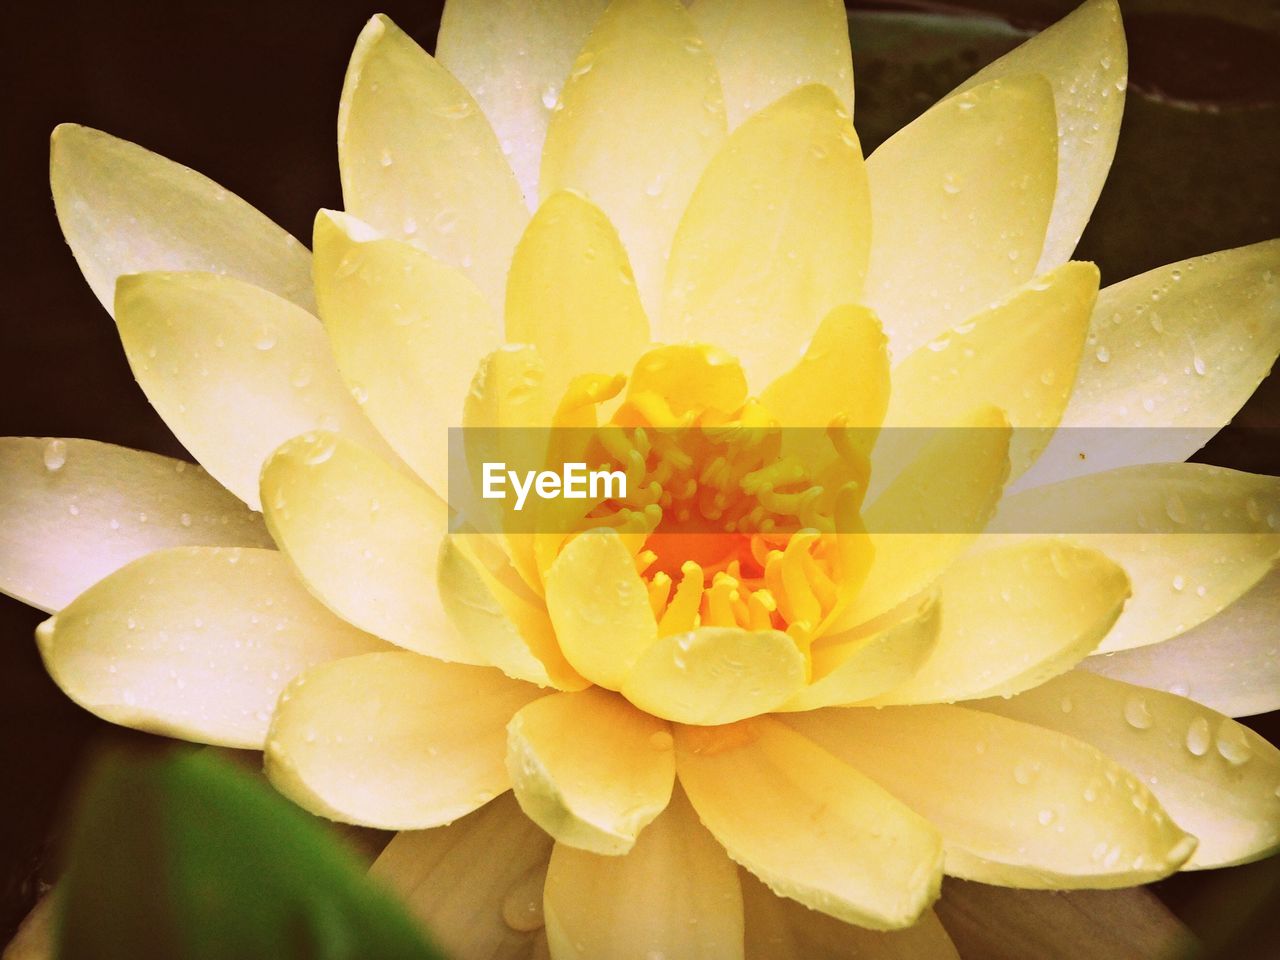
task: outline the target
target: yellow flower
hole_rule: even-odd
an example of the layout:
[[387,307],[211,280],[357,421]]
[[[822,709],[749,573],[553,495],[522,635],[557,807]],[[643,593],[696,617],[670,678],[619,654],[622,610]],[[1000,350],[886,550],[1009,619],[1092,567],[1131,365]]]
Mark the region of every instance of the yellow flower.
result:
[[[64,126],[53,137],[52,182],[60,222],[89,283],[116,319],[130,364],[149,399],[206,470],[85,440],[4,440],[0,588],[54,614],[37,632],[49,674],[76,702],[110,721],[204,743],[263,750],[271,782],[305,808],[332,819],[401,832],[376,863],[459,958],[519,949],[542,927],[554,958],[816,956],[840,943],[942,957],[955,952],[931,908],[943,875],[1023,888],[1112,888],[1261,857],[1280,845],[1280,752],[1227,716],[1276,708],[1276,664],[1257,606],[1275,610],[1280,481],[1182,462],[1229,419],[1266,374],[1280,347],[1280,243],[1188,260],[1100,290],[1093,265],[1068,261],[1111,163],[1125,90],[1125,44],[1115,3],[1095,0],[974,77],[864,159],[852,124],[853,80],[843,6],[824,0],[619,0],[530,5],[453,0],[433,60],[382,16],[359,36],[338,112],[344,211],[318,214],[312,254],[246,204],[192,171],[96,131]],[[475,533],[449,468],[450,428],[596,428],[589,449],[629,475],[631,491],[532,532]],[[790,448],[808,436],[831,446],[820,456]],[[1072,531],[1031,533],[1046,516]]]

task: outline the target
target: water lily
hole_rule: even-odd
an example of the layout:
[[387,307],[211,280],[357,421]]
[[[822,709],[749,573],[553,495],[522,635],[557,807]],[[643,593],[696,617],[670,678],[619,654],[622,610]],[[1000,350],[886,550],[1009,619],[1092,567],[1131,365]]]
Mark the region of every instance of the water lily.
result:
[[[1097,269],[1070,259],[1111,163],[1126,87],[1125,43],[1115,2],[1095,0],[973,77],[864,159],[851,119],[855,89],[843,6],[824,0],[625,0],[540,4],[451,0],[433,58],[382,16],[358,38],[338,112],[344,210],[317,214],[312,253],[241,200],[190,170],[101,132],[67,125],[54,132],[51,174],[59,221],[87,280],[114,319],[142,390],[203,468],[85,440],[4,440],[0,589],[53,614],[36,633],[49,674],[74,701],[109,721],[206,744],[264,750],[267,777],[300,806],[334,820],[399,832],[375,864],[455,956],[674,957],[955,956],[932,906],[944,874],[1003,888],[1114,888],[1263,857],[1280,846],[1280,752],[1230,717],[1280,707],[1268,620],[1277,606],[1280,481],[1184,462],[1244,404],[1280,350],[1280,241],[1199,257],[1100,289]],[[593,504],[536,533],[476,532],[449,471],[449,429],[583,429],[635,483],[627,496]],[[759,438],[778,425],[831,441],[820,459],[771,456]],[[1044,515],[1081,523],[1070,536],[1028,533]]]

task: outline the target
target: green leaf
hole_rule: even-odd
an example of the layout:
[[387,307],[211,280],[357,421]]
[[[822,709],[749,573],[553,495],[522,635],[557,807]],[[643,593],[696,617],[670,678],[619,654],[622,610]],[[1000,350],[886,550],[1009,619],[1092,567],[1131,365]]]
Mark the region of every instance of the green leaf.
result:
[[249,776],[205,751],[175,751],[158,758],[114,755],[99,762],[89,778],[73,825],[68,868],[61,884],[57,937],[60,960],[224,960],[254,958],[324,960],[432,960],[439,957],[392,897],[370,882],[354,859],[308,817]]

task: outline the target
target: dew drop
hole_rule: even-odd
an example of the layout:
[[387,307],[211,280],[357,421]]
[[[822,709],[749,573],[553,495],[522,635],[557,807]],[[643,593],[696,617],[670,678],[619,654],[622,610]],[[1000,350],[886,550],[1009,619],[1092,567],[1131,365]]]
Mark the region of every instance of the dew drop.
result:
[[261,351],[267,351],[271,349],[275,346],[277,339],[275,331],[269,328],[263,328],[259,332],[257,337],[254,342],[255,348]]
[[1209,725],[1207,719],[1202,716],[1198,716],[1190,722],[1185,741],[1187,750],[1196,757],[1206,755],[1211,743],[1211,739]]
[[1055,814],[1053,810],[1047,808],[1039,811],[1037,818],[1038,822],[1043,826],[1048,826],[1055,820]]
[[1111,358],[1111,354],[1107,347],[1103,346],[1098,346],[1096,353],[1096,358],[1099,363],[1105,364],[1109,362]]
[[1220,755],[1232,766],[1238,766],[1247,762],[1252,757],[1252,749],[1246,737],[1243,726],[1228,718],[1223,718],[1218,727],[1215,744]]
[[57,472],[65,465],[67,457],[67,446],[64,440],[58,439],[52,439],[47,442],[43,449],[43,462],[46,469],[50,472]]
[[1123,709],[1124,717],[1127,723],[1132,727],[1139,730],[1145,730],[1151,728],[1154,721],[1146,700],[1138,695],[1132,695],[1126,702]]

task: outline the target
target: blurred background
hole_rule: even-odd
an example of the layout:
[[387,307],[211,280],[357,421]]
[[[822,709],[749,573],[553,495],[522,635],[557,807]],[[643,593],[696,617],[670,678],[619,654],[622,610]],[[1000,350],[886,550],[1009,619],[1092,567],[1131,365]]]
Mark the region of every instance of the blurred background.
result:
[[[305,242],[317,207],[341,207],[334,132],[338,98],[351,45],[369,14],[384,11],[429,51],[434,44],[440,5],[422,0],[192,3],[172,2],[8,4],[0,41],[5,96],[3,166],[5,230],[0,233],[0,434],[87,437],[187,458],[134,384],[111,322],[83,282],[57,227],[47,181],[48,135],[57,122],[72,121],[98,127],[193,167],[249,201]],[[1280,4],[1267,0],[1122,0],[1130,49],[1130,85],[1115,167],[1076,257],[1097,261],[1107,284],[1169,261],[1280,236]],[[56,875],[54,857],[63,814],[85,757],[104,743],[145,743],[149,738],[103,724],[68,701],[44,674],[31,636],[41,614],[0,596],[0,764],[7,786],[0,794],[0,945]],[[858,91],[855,124],[867,152],[971,73],[1073,8],[1072,0],[975,0],[970,3],[852,3],[849,10]],[[1280,957],[1280,857],[1259,864],[1171,878],[1154,888],[1165,904],[1220,956]],[[1280,450],[1250,441],[1247,430],[1214,440],[1197,459],[1254,472],[1280,474]],[[1280,381],[1273,375],[1238,416],[1236,426],[1271,428],[1280,425]],[[1280,724],[1273,713],[1244,721],[1276,743]]]

